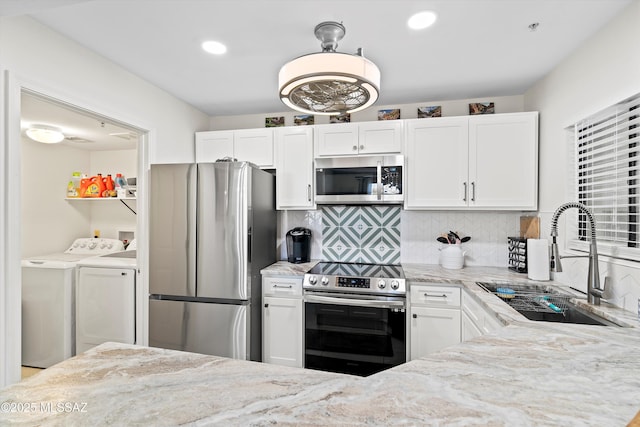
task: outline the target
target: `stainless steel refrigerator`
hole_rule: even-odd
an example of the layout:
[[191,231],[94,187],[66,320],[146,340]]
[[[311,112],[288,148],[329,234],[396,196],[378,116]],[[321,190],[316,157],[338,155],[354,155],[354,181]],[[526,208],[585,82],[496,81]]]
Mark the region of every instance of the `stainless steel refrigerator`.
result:
[[150,173],[150,255],[149,266],[150,288],[149,317],[149,342],[151,346],[257,361],[261,361],[261,269],[276,261],[275,176],[246,162],[217,162],[192,164],[152,165]]

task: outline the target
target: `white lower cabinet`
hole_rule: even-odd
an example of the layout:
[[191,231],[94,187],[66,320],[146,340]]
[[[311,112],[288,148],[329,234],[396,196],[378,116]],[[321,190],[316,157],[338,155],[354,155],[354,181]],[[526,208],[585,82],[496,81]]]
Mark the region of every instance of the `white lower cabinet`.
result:
[[503,326],[498,320],[498,319],[479,304],[468,291],[463,291],[462,296],[462,313],[463,317],[462,326],[462,335],[463,341],[477,337],[491,332]]
[[410,284],[410,354],[412,360],[461,342],[461,331],[460,288],[449,286],[420,285]]
[[266,363],[295,367],[303,367],[303,324],[302,277],[288,277],[271,276],[263,278],[263,299],[262,322],[263,335],[262,340],[262,360]]

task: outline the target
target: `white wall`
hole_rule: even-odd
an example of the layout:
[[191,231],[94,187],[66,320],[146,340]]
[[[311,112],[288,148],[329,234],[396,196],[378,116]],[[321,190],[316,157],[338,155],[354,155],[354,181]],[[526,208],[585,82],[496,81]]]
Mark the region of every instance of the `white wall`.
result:
[[[194,157],[194,132],[209,129],[209,117],[203,113],[95,53],[51,30],[29,17],[0,17],[0,71],[8,69],[7,80],[3,72],[1,92],[5,101],[0,109],[3,132],[0,138],[3,166],[2,170],[3,200],[0,218],[3,245],[0,249],[3,269],[0,285],[1,318],[0,329],[0,387],[19,380],[20,328],[20,279],[20,247],[21,211],[14,206],[21,206],[21,193],[10,193],[12,200],[7,199],[7,188],[21,190],[20,174],[13,170],[18,167],[5,168],[7,164],[20,166],[22,157],[19,133],[19,102],[21,89],[26,88],[130,125],[148,132],[143,138],[142,160],[153,163],[175,163],[192,161]],[[146,323],[148,287],[144,265],[137,297],[140,303],[137,307],[138,320]],[[144,219],[144,200],[138,200],[138,210]],[[147,343],[146,326],[139,338],[141,343]],[[138,175],[139,181],[147,172],[146,164]],[[144,242],[144,227],[138,227],[138,234]],[[144,258],[145,247],[138,249],[138,255]]]
[[[548,75],[524,94],[525,110],[540,110],[540,196],[539,203],[542,222],[541,228],[548,236],[551,216],[556,208],[564,202],[573,201],[567,185],[572,178],[570,172],[565,128],[579,120],[618,102],[640,91],[640,57],[637,53],[640,36],[640,1],[635,1],[601,30],[585,43]],[[601,276],[608,275],[612,280],[612,302],[631,311],[637,311],[637,301],[640,296],[640,267],[639,263],[610,261],[601,257],[600,270]],[[587,263],[583,260],[568,260],[562,264],[565,270],[555,278],[586,290]],[[562,217],[560,233],[567,228]]]

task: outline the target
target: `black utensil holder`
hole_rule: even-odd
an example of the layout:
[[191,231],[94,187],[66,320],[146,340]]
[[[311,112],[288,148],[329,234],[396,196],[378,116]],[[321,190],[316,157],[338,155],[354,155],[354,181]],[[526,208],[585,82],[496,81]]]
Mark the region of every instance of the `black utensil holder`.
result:
[[519,273],[527,273],[527,239],[519,237],[508,237],[508,268]]

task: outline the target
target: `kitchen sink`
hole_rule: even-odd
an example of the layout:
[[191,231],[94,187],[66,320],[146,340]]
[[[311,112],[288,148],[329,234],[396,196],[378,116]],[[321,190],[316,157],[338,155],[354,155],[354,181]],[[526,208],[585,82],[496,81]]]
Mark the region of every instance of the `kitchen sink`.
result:
[[531,284],[520,284],[475,282],[486,291],[497,296],[510,306],[530,320],[539,321],[607,326],[619,326],[612,322],[581,308],[571,301],[572,296],[547,285]]

